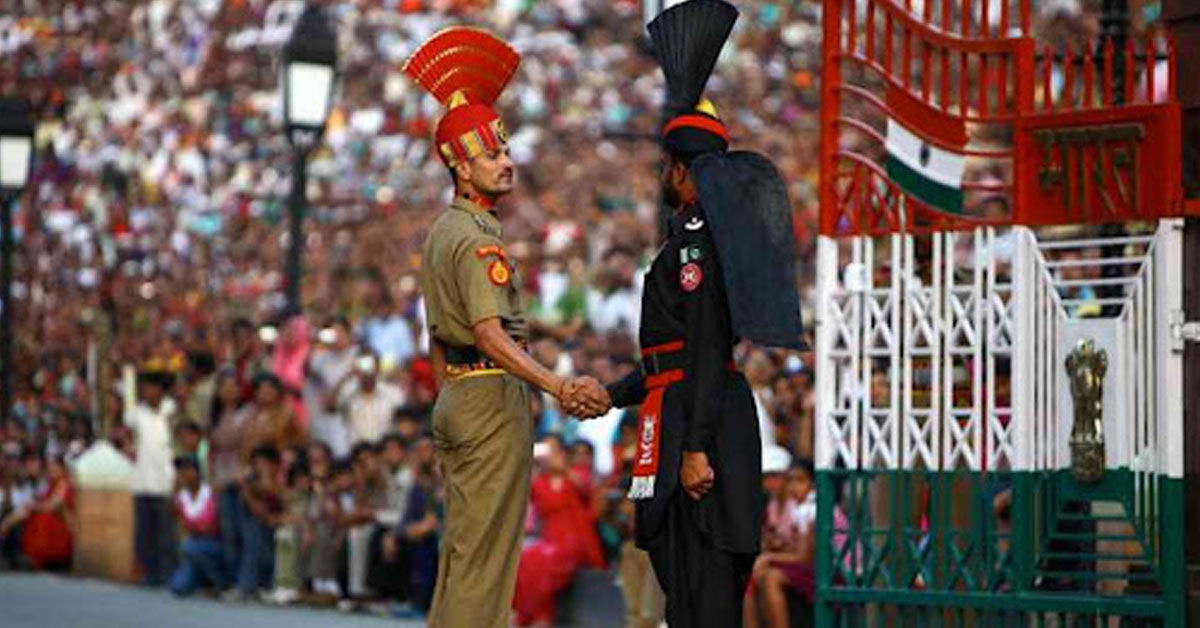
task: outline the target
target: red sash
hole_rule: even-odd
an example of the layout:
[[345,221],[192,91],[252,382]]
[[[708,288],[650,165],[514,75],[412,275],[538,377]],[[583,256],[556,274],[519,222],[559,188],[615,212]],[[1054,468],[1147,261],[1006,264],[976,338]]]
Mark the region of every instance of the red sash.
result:
[[684,379],[684,371],[674,370],[646,378],[647,395],[641,406],[639,428],[639,439],[632,471],[632,480],[628,497],[633,500],[649,499],[654,496],[655,482],[660,462],[660,452],[662,412],[664,396],[668,386]]
[[[645,380],[647,395],[641,406],[639,417],[639,437],[632,469],[632,479],[628,497],[632,500],[653,499],[657,474],[660,462],[660,448],[662,425],[662,410],[665,394],[668,387],[685,379],[684,369],[674,369],[647,376]],[[681,340],[642,350],[644,362],[653,362],[657,365],[656,356],[678,352],[684,350],[684,344]],[[727,366],[732,371],[736,371],[736,365],[731,361]]]
[[[647,395],[641,406],[639,418],[639,438],[632,470],[632,479],[628,497],[632,500],[651,499],[654,495],[656,478],[660,463],[660,449],[662,425],[662,409],[666,390],[670,385],[684,380],[684,370],[676,369],[649,376],[645,380]],[[683,348],[683,342],[674,342],[643,350],[643,356],[648,356],[679,351]]]

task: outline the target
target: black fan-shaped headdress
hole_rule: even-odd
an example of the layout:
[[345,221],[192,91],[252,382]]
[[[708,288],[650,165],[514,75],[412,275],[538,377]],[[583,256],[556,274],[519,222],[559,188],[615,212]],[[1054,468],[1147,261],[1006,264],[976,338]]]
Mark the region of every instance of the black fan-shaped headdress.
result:
[[733,5],[723,0],[689,0],[664,10],[647,27],[667,82],[667,96],[665,108],[668,118],[694,111],[722,48],[728,37],[738,16],[738,11]]
[[667,94],[664,105],[664,145],[672,152],[698,153],[713,150],[725,150],[730,138],[714,112],[696,112],[704,89],[723,46],[730,34],[739,12],[733,5],[723,0],[689,0],[664,10],[647,27],[666,80]]

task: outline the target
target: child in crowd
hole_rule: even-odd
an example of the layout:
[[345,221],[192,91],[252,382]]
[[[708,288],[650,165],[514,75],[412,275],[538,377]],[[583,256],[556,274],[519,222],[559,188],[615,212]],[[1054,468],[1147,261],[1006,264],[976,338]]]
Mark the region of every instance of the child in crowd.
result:
[[816,498],[814,487],[814,469],[810,460],[801,459],[792,464],[786,473],[784,486],[781,494],[772,499],[772,504],[782,504],[782,510],[775,511],[781,516],[770,531],[770,539],[765,539],[764,544],[767,550],[758,557],[752,573],[753,586],[748,589],[744,611],[744,625],[748,628],[759,628],[760,594],[762,601],[761,608],[769,628],[789,628],[788,591],[798,594],[802,602],[811,605],[814,593],[814,578],[813,565],[815,545]]
[[428,415],[430,411],[427,407],[408,405],[400,408],[395,412],[394,425],[396,434],[404,443],[412,443],[420,436],[428,419]]
[[342,587],[339,581],[339,562],[346,531],[341,527],[343,494],[351,493],[354,486],[354,472],[348,460],[338,460],[329,467],[329,475],[324,477],[314,473],[313,494],[313,510],[309,512],[313,534],[313,544],[311,550],[310,571],[313,593],[333,603],[342,597]]
[[223,557],[223,548],[220,536],[217,499],[210,485],[201,478],[199,461],[193,456],[182,456],[175,460],[177,488],[174,500],[175,514],[178,525],[186,534],[182,546],[182,560],[172,577],[170,587],[172,592],[180,596],[187,596],[199,588],[213,587],[222,589],[227,585]]
[[263,597],[266,601],[281,605],[291,604],[298,600],[300,591],[307,578],[308,550],[311,546],[311,532],[309,528],[309,513],[312,496],[312,478],[307,464],[295,462],[289,472],[288,486],[283,497],[283,518],[275,532],[275,549],[274,590]]
[[242,600],[270,582],[273,570],[274,546],[274,530],[282,521],[282,503],[283,489],[279,474],[281,459],[277,449],[269,444],[253,449],[250,459],[251,468],[241,481],[241,496],[245,508],[241,518],[242,549],[237,571],[236,586],[227,596],[230,600]]
[[341,524],[346,531],[348,568],[347,591],[351,599],[343,608],[355,608],[357,604],[368,600],[374,595],[368,586],[371,540],[376,528],[376,514],[385,508],[387,496],[387,485],[385,477],[380,468],[376,447],[368,443],[360,443],[354,447],[352,458],[354,477],[352,490],[343,493],[341,498],[342,518]]
[[209,478],[209,448],[208,443],[199,424],[193,421],[186,421],[177,427],[175,437],[175,442],[177,456],[190,458],[196,460],[199,466],[198,470],[200,478],[206,482]]

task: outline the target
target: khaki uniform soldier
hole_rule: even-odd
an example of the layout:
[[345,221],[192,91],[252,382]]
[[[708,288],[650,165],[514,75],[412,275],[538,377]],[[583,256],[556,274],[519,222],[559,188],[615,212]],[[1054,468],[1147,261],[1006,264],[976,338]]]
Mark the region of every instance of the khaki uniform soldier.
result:
[[593,416],[602,411],[603,388],[594,379],[564,380],[545,369],[525,352],[526,325],[520,297],[520,282],[504,248],[494,203],[513,188],[515,171],[506,149],[504,126],[491,105],[516,70],[520,58],[507,44],[478,29],[456,28],[443,31],[424,43],[405,64],[404,72],[449,108],[434,134],[439,154],[455,179],[455,200],[435,219],[424,247],[421,276],[434,363],[442,387],[432,416],[434,436],[446,487],[446,528],[440,551],[436,589],[429,619],[430,628],[508,628],[531,475],[533,426],[530,385],[555,395],[566,411],[579,416]]

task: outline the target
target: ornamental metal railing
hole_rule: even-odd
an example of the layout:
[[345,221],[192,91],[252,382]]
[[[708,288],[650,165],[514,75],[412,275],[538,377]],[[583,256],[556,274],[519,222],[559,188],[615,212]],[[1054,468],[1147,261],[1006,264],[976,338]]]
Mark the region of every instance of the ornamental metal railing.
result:
[[[835,239],[822,237],[818,246],[817,389],[818,545],[818,626],[1183,626],[1181,346],[1171,336],[1172,317],[1180,310],[1181,234],[1179,222],[1167,220],[1149,234],[1113,239],[1040,241],[1025,227]],[[1109,359],[1103,390],[1104,473],[1100,481],[1081,483],[1072,474],[1072,393],[1066,357],[1082,339],[1091,339]]]

